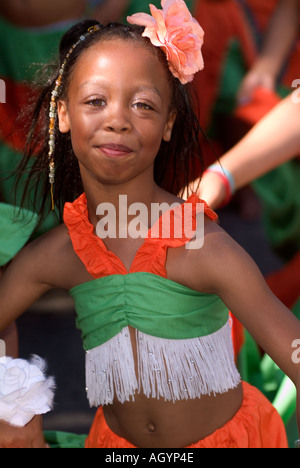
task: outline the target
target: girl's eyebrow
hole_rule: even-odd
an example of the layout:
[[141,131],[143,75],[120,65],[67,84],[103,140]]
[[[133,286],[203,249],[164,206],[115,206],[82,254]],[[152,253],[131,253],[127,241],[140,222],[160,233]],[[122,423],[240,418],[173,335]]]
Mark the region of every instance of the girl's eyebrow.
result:
[[160,92],[157,88],[153,87],[144,86],[140,86],[136,88],[135,92],[142,92],[146,91],[154,92],[161,100],[162,98],[162,96]]
[[78,86],[78,90],[83,88],[87,86],[95,85],[104,87],[108,87],[108,83],[104,81],[94,80],[88,80]]
[[[133,93],[142,92],[153,92],[162,100],[162,96],[159,90],[155,87],[145,85],[141,85],[133,89]],[[78,90],[88,86],[100,86],[103,88],[108,88],[109,86],[109,82],[100,80],[93,80],[89,81],[86,81],[80,85],[78,86]]]

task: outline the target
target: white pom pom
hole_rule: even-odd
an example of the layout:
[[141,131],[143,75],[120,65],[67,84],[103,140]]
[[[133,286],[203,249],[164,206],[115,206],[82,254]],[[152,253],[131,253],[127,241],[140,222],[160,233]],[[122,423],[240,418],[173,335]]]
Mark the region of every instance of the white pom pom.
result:
[[33,356],[30,361],[19,359],[14,359],[7,357],[0,358],[0,420],[7,422],[14,426],[23,427],[36,415],[44,414],[50,411],[53,406],[55,383],[52,377],[45,377],[46,362],[38,356]]

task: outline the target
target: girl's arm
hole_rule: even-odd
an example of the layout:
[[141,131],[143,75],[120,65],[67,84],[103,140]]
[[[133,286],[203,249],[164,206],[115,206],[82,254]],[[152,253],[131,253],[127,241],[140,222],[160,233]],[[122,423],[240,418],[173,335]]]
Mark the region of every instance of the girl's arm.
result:
[[[23,251],[19,253],[6,270],[0,280],[0,337],[4,339],[6,343],[6,354],[11,356],[11,345],[17,344],[14,340],[15,334],[14,322],[22,313],[26,311],[31,304],[51,287],[46,282],[47,261],[51,271],[50,257],[43,259],[42,251],[38,247],[39,242],[32,245],[27,246]],[[25,427],[17,428],[1,420],[1,413],[0,416],[0,448],[45,448],[46,444],[44,438],[42,427],[42,416],[35,416]],[[13,339],[12,343],[9,342]]]
[[2,340],[4,344],[4,346],[0,348],[0,359],[1,357],[1,353],[5,348],[5,353],[6,355],[11,357],[16,358],[18,357],[18,336],[16,323],[13,323],[5,330],[1,333],[0,334],[0,340]]
[[[1,333],[0,334],[0,341],[4,342],[0,344],[0,357],[1,359],[3,353],[4,353],[9,356],[14,358],[18,357],[18,335],[17,330],[16,323],[12,323],[6,330]],[[0,280],[4,272],[4,268],[0,267]]]
[[36,416],[23,428],[16,428],[6,423],[0,421],[0,448],[48,448],[45,441],[42,426],[42,416]]
[[46,266],[42,264],[41,254],[35,245],[28,245],[16,256],[0,279],[0,333],[4,333],[7,328],[12,326],[16,319],[21,315],[40,297],[52,287],[46,281],[45,271]]
[[[255,340],[293,382],[297,388],[299,403],[300,387],[300,360],[295,359],[295,343],[299,343],[300,337],[300,322],[273,294],[268,287],[261,273],[256,265],[246,252],[218,226],[210,226],[206,231],[204,247],[207,254],[201,256],[201,271],[205,270],[205,280],[207,284],[207,289],[219,295],[228,308],[247,329]],[[198,269],[198,273],[191,271],[193,277],[199,278],[199,267],[194,264]],[[298,423],[300,431],[300,406],[298,406]]]
[[[250,183],[261,176],[280,165],[297,156],[300,151],[300,104],[296,102],[295,95],[290,95],[282,101],[257,124],[253,128],[243,139],[219,159],[222,167],[230,171],[234,179],[237,190],[238,189]],[[225,187],[220,177],[216,174],[210,172],[204,174],[197,194],[208,203],[212,208],[216,208],[222,204],[226,196],[226,192]]]

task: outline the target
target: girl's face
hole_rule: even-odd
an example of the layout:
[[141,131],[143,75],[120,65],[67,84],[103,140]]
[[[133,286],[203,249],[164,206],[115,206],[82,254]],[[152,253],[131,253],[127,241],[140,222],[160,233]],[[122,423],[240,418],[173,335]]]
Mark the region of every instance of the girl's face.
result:
[[176,112],[170,109],[171,96],[167,73],[163,66],[151,51],[134,41],[124,41],[116,39],[97,43],[86,50],[78,60],[73,71],[66,101],[58,102],[58,111],[60,131],[64,133],[71,131],[72,145],[80,166],[82,176],[84,181],[91,177],[103,183],[117,183],[126,182],[148,170],[153,175],[154,161],[160,147],[162,140],[169,141],[176,116]]

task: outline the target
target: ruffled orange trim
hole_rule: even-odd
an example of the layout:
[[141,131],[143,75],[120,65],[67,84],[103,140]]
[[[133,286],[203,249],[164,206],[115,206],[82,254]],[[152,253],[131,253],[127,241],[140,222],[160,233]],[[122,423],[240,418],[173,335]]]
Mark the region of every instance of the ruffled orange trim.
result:
[[[66,203],[64,211],[64,221],[69,231],[74,250],[84,264],[90,274],[96,279],[106,276],[117,274],[125,274],[139,272],[146,272],[158,275],[167,278],[165,266],[168,247],[178,248],[190,241],[194,234],[196,226],[196,215],[202,211],[212,220],[217,220],[217,215],[208,206],[205,202],[201,200],[194,194],[184,203],[174,209],[163,214],[150,230],[144,242],[137,253],[129,271],[128,272],[123,263],[117,255],[107,249],[102,239],[95,235],[94,230],[94,226],[89,222],[87,203],[85,194],[82,194],[74,203]],[[176,238],[174,228],[176,220],[184,220],[188,204],[191,204],[192,224],[189,230],[182,226],[183,236]],[[169,229],[168,236],[165,231],[166,226]]]

